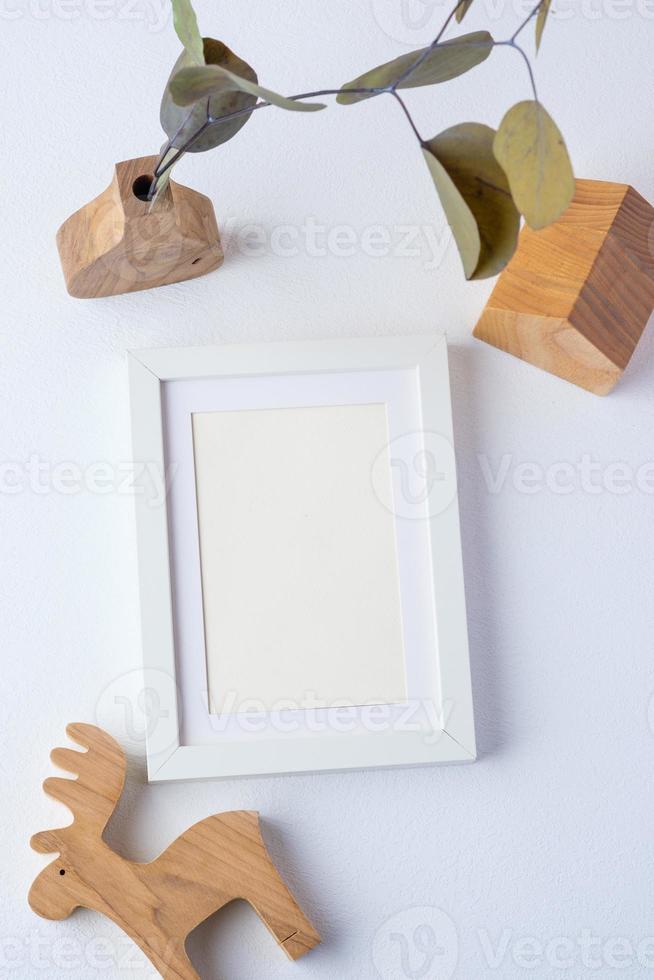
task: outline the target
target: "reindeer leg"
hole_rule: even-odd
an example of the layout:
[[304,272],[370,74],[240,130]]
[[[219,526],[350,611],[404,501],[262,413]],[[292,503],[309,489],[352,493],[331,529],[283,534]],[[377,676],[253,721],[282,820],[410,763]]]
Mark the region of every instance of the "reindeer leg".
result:
[[196,972],[187,954],[184,945],[174,950],[174,954],[170,959],[166,958],[166,964],[161,971],[163,980],[200,980],[199,976]]
[[221,819],[245,821],[249,826],[250,835],[257,841],[256,853],[258,868],[255,872],[257,880],[256,885],[250,894],[243,894],[243,898],[248,901],[267,926],[289,958],[293,960],[298,959],[321,942],[320,935],[296,902],[295,898],[277,870],[270,857],[260,830],[258,813],[240,811],[235,814],[225,814]]
[[262,900],[260,894],[251,899],[247,899],[275,937],[280,946],[291,960],[297,960],[321,942],[320,935],[298,905],[290,891],[274,868],[271,861],[271,865],[277,877],[275,892],[270,894],[269,900]]

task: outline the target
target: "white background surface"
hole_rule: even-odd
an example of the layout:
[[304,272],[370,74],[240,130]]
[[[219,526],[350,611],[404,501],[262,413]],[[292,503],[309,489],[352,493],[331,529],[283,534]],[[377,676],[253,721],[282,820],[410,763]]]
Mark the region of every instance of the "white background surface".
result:
[[[132,500],[128,494],[60,493],[46,473],[43,492],[2,493],[3,615],[0,973],[19,978],[145,977],[143,961],[92,960],[97,937],[107,937],[120,960],[130,951],[112,924],[84,912],[61,924],[36,920],[25,904],[26,891],[43,860],[26,847],[30,832],[59,823],[59,807],[40,793],[51,747],[61,742],[66,721],[106,719],[130,751],[130,780],[109,837],[128,856],[148,860],[195,820],[217,810],[245,807],[263,811],[274,856],[324,936],[324,945],[297,965],[288,964],[252,912],[234,906],[200,929],[190,949],[203,978],[440,978],[648,976],[654,964],[652,879],[653,739],[652,483],[619,488],[614,463],[636,469],[654,458],[654,337],[648,332],[620,388],[603,401],[471,340],[471,331],[492,284],[465,285],[422,160],[397,107],[382,101],[300,117],[263,109],[227,148],[183,162],[177,177],[210,195],[224,229],[228,256],[223,270],[188,284],[94,302],[73,301],[64,292],[54,241],[57,225],[109,183],[112,162],[155,151],[162,140],[156,115],[160,91],[178,49],[171,29],[152,28],[162,9],[157,3],[8,0],[1,6],[2,100],[2,458],[24,464],[34,453],[47,466],[130,460],[125,349],[159,345],[418,332],[449,331],[479,760],[469,767],[154,787],[144,786],[143,747],[128,734],[141,719],[138,703],[115,701],[141,657]],[[537,68],[542,98],[566,134],[578,175],[628,181],[653,200],[652,13],[642,3],[586,0],[549,25]],[[204,2],[198,3],[202,26],[255,65],[263,82],[289,93],[336,84],[433,36],[441,16],[391,0]],[[410,96],[427,137],[463,118],[498,124],[502,111],[529,92],[518,58],[502,50],[460,82]],[[247,224],[301,229],[309,220],[330,229],[347,223],[358,238],[352,256],[272,253],[243,257],[236,233]],[[536,461],[553,478],[558,461],[577,465],[587,455],[602,464],[592,494],[576,476],[570,493],[516,490],[519,464]],[[362,231],[377,224],[398,244],[398,226],[418,226],[419,255],[372,257],[362,246]],[[477,2],[468,23],[507,36],[518,21],[511,4]],[[504,457],[509,472],[498,493],[490,491],[479,455],[495,473]],[[430,934],[419,925],[436,927],[442,953],[421,973]],[[411,29],[410,13],[429,22]],[[413,957],[402,966],[402,940]],[[434,264],[432,242],[444,249]]]

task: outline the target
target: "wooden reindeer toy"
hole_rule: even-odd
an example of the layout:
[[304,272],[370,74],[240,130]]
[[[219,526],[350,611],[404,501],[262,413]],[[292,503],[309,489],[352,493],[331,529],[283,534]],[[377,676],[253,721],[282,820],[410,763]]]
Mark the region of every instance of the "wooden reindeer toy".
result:
[[37,877],[29,891],[29,904],[35,913],[48,919],[63,920],[79,907],[95,910],[110,918],[140,947],[165,980],[200,980],[185,952],[186,936],[212,913],[238,897],[251,904],[290,959],[297,959],[319,943],[321,938],[296,903],[269,856],[260,833],[258,816],[255,812],[235,811],[212,816],[192,826],[151,863],[137,863],[121,857],[103,841],[103,832],[121,796],[125,777],[125,756],[119,745],[106,732],[87,724],[68,725],[67,734],[87,752],[55,747],[51,754],[52,762],[79,778],[47,778],[43,784],[46,793],[68,806],[75,819],[68,827],[36,833],[30,843],[37,852],[59,854]]

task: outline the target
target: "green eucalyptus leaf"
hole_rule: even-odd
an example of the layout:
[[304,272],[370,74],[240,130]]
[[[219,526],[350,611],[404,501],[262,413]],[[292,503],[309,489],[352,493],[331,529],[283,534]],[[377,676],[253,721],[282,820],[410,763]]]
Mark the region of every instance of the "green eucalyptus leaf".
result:
[[520,216],[512,200],[506,176],[493,155],[494,130],[480,123],[461,123],[450,128],[423,144],[424,155],[458,248],[467,279],[483,279],[497,274],[503,269],[515,251],[520,222]]
[[573,171],[563,138],[558,128],[542,105],[535,101],[523,101],[512,107],[503,118],[494,141],[494,155],[507,176],[513,200],[531,228],[540,229],[552,223],[566,210],[572,199],[575,188]]
[[457,22],[460,23],[464,18],[466,14],[470,8],[474,0],[461,0],[461,1],[456,9],[455,16]]
[[336,102],[345,105],[355,103],[371,97],[375,93],[360,93],[347,91],[351,89],[368,88],[385,88],[393,84],[399,78],[427,52],[429,52],[419,66],[398,85],[398,89],[403,89],[442,83],[463,74],[482,62],[490,55],[493,45],[493,39],[487,31],[476,31],[439,44],[433,48],[426,48],[408,53],[369,71],[343,86]]
[[536,43],[536,51],[539,51],[543,33],[551,5],[552,0],[542,0],[540,7],[539,7],[536,19],[535,35]]
[[[179,148],[200,128],[207,118],[207,101],[183,108],[174,102],[170,89],[171,82],[180,71],[194,66],[188,54],[185,50],[175,63],[163,95],[160,112],[161,125],[173,146]],[[208,101],[211,114],[216,117],[235,112],[244,113],[207,129],[190,148],[188,152],[202,152],[213,148],[231,139],[249,119],[252,113],[243,112],[257,103],[257,96],[240,90],[229,90],[214,95]],[[222,42],[206,37],[203,42],[204,50],[204,59],[207,65],[217,65],[225,68],[242,78],[257,84],[257,76],[255,70],[236,55]]]
[[172,97],[179,106],[189,106],[201,99],[225,92],[238,91],[249,93],[279,107],[292,111],[300,111],[311,112],[325,108],[325,104],[304,102],[287,98],[269,90],[218,65],[183,67],[170,81],[169,86]]
[[193,63],[198,64],[204,64],[203,42],[198,27],[196,15],[190,0],[172,0],[174,27],[178,37]]

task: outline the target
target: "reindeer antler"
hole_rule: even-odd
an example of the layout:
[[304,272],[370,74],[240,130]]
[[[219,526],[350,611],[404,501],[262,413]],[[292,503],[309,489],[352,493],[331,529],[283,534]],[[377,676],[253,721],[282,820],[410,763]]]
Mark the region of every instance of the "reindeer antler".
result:
[[[47,794],[65,804],[72,813],[77,828],[97,836],[101,835],[121,795],[125,778],[125,756],[123,750],[113,738],[99,728],[88,724],[74,723],[67,726],[66,731],[69,737],[88,751],[84,752],[66,748],[54,748],[49,756],[56,765],[78,777],[74,780],[50,776],[42,784]],[[44,831],[34,835],[31,842],[33,848],[43,854],[59,850],[56,837],[58,831]]]

